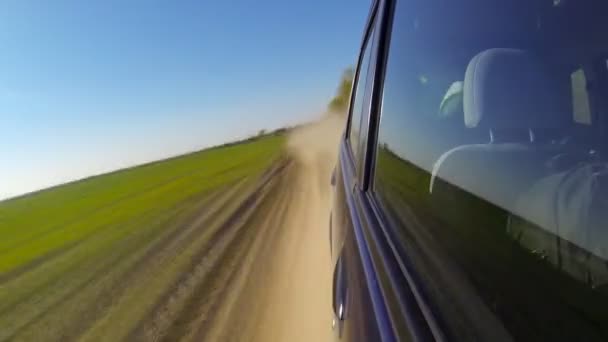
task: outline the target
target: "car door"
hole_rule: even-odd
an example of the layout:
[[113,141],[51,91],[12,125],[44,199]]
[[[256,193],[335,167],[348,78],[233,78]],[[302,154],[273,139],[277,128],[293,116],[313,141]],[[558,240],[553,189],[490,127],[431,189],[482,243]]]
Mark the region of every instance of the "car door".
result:
[[[479,341],[597,341],[608,340],[608,234],[606,229],[608,220],[608,160],[599,152],[607,149],[605,134],[593,118],[603,117],[605,108],[589,94],[598,96],[602,78],[608,74],[603,54],[608,47],[604,40],[594,38],[608,33],[605,2],[477,1],[408,0],[394,2],[378,120],[372,120],[369,136],[375,136],[375,162],[358,208],[378,287],[385,301],[388,324],[397,337],[426,336],[436,340]],[[394,260],[400,272],[391,274]],[[584,135],[576,133],[584,122]]]
[[382,1],[372,7],[357,72],[351,104],[348,126],[341,147],[335,182],[336,192],[333,218],[334,236],[333,240],[335,265],[333,297],[333,303],[336,320],[335,328],[337,336],[347,341],[392,341],[397,339],[426,338],[430,336],[421,323],[422,317],[404,280],[394,259],[387,254],[388,248],[387,242],[375,227],[378,223],[368,197],[369,175],[375,154],[375,130],[370,130],[377,118],[379,112],[388,34],[387,28],[390,21],[392,8]]
[[362,263],[363,263],[353,229],[354,225],[352,211],[353,192],[357,183],[356,177],[362,166],[365,139],[370,112],[369,108],[371,85],[370,79],[375,73],[374,59],[375,59],[376,16],[378,4],[374,3],[371,8],[370,14],[366,28],[353,84],[347,126],[340,147],[340,155],[332,181],[334,188],[334,202],[330,224],[331,247],[334,266],[333,288],[334,330],[337,339],[347,341],[372,341],[379,340],[379,334],[376,324]]

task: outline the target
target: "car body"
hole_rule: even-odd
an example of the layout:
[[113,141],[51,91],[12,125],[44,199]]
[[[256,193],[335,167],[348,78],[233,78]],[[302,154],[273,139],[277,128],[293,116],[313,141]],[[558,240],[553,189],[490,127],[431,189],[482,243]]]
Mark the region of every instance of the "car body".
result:
[[332,176],[334,196],[330,225],[333,277],[334,332],[339,341],[447,340],[468,341],[592,341],[608,339],[608,25],[607,1],[527,0],[378,0],[372,4],[356,69],[346,127],[340,145],[338,162]]

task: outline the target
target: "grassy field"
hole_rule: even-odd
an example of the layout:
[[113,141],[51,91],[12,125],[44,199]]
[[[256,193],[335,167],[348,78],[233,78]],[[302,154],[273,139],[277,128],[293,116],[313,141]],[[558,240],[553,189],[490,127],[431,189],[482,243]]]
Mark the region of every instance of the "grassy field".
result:
[[[260,179],[280,157],[284,142],[284,136],[272,135],[244,143],[220,147],[83,180],[0,203],[0,340],[100,340],[139,339],[138,325],[158,307],[168,310],[164,303],[170,298],[173,306],[185,301],[186,295],[177,297],[168,295],[204,276],[203,251],[211,249],[210,242],[230,214],[240,209],[246,217],[244,198],[259,186]],[[162,317],[157,318],[157,325],[162,325]]]

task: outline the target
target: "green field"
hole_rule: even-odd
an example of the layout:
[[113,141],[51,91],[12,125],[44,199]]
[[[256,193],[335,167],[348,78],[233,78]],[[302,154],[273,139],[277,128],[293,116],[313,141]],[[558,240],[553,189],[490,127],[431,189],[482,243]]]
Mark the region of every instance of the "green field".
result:
[[[138,321],[143,320],[173,287],[180,286],[180,275],[189,274],[196,280],[202,271],[196,268],[200,251],[214,247],[206,245],[219,224],[244,201],[244,197],[255,189],[264,173],[280,159],[285,137],[281,135],[269,135],[246,142],[207,150],[87,179],[6,201],[0,203],[0,340],[94,340],[141,339],[137,333]],[[188,296],[171,301],[178,302]]]

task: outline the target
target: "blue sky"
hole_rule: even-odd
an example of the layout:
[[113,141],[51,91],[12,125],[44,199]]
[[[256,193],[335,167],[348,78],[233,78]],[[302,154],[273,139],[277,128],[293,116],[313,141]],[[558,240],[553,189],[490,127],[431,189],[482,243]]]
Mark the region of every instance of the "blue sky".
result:
[[326,0],[124,1],[45,1],[7,0],[0,3],[0,199],[91,175],[173,155],[249,135],[263,128],[272,128],[309,120],[319,115],[334,91],[343,68],[354,64],[370,0]]

